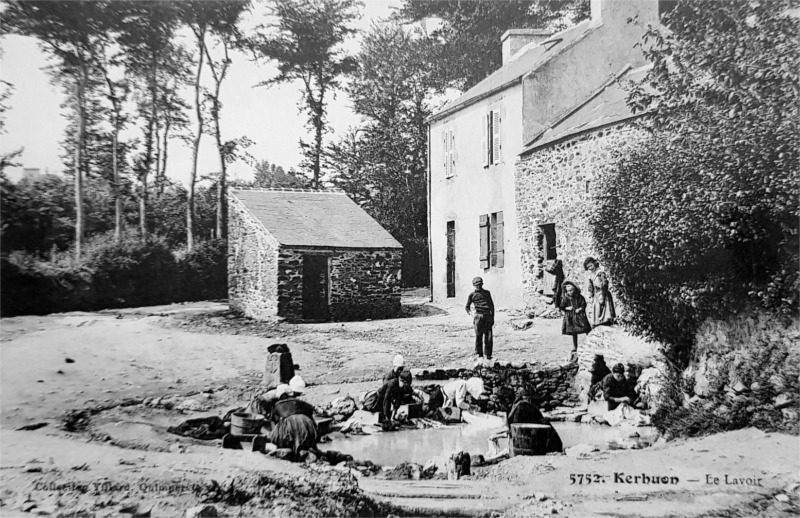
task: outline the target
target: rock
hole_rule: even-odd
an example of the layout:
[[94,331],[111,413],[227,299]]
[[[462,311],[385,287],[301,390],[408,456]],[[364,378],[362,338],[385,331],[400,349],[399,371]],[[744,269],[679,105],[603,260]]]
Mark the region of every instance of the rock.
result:
[[174,407],[178,410],[201,411],[207,409],[206,405],[194,399],[187,398]]
[[447,475],[448,480],[457,480],[464,476],[472,474],[470,470],[471,462],[470,455],[466,452],[461,451],[450,456],[447,465],[448,466]]
[[433,477],[437,471],[438,467],[433,459],[429,459],[424,465],[422,471],[422,478],[428,479]]
[[774,497],[778,502],[787,503],[791,500],[790,499],[788,495],[784,494],[779,494]]
[[213,505],[203,505],[190,508],[186,511],[185,518],[206,518],[217,517],[219,516],[216,509]]
[[757,382],[753,382],[750,386],[750,390],[754,392],[759,391],[762,387],[762,385],[761,384]]
[[292,450],[289,448],[276,448],[268,453],[268,456],[275,457],[280,459],[284,459],[284,460],[292,458]]
[[795,409],[785,408],[780,410],[782,414],[784,419],[791,422],[797,422],[798,420],[798,413]]
[[775,391],[780,393],[784,391],[786,387],[786,382],[782,376],[778,374],[775,374],[770,377],[768,381],[772,386],[775,390]]
[[565,455],[573,457],[578,457],[583,455],[587,455],[593,452],[599,451],[599,449],[595,446],[587,444],[579,444],[565,449]]
[[749,389],[741,381],[737,381],[732,387],[733,391],[737,394],[741,394],[747,391]]
[[719,406],[715,412],[716,415],[720,416],[725,415],[730,413],[730,409],[726,404],[725,406],[724,404]]
[[29,502],[31,501],[23,503],[20,507],[19,507],[22,512],[29,512],[34,508],[38,505],[34,502]]
[[792,405],[793,403],[792,399],[790,395],[786,393],[782,393],[774,398],[773,403],[776,409],[780,409],[785,408]]

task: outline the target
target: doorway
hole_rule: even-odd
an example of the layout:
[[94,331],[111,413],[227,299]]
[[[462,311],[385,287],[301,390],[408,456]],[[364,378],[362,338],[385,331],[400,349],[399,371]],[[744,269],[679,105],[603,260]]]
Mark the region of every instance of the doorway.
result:
[[[543,237],[541,254],[545,264],[549,261],[555,260],[557,258],[556,235],[555,223],[547,223],[549,224],[539,225],[539,227]],[[556,277],[543,269],[543,294],[548,295],[553,295],[553,285]]]
[[446,297],[451,298],[456,296],[455,275],[455,221],[448,221],[446,224],[447,245],[446,258]]
[[307,320],[328,320],[330,317],[328,298],[329,286],[329,260],[328,256],[322,255],[303,255],[303,318]]

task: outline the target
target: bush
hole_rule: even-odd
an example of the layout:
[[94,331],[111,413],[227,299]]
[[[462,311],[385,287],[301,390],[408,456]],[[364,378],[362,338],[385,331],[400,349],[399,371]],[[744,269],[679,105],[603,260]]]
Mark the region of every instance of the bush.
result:
[[85,264],[93,272],[92,284],[95,294],[93,302],[95,309],[108,308],[142,306],[171,303],[178,299],[179,290],[175,280],[179,278],[177,263],[172,253],[162,240],[154,239],[144,242],[137,239],[126,239],[118,244],[113,242],[93,248],[87,254]]
[[19,252],[14,252],[3,258],[0,267],[2,294],[0,298],[0,315],[7,316],[128,307],[156,305],[177,302],[227,298],[227,267],[226,244],[224,240],[202,242],[190,253],[173,254],[163,239],[152,239],[145,243],[135,236],[126,238],[119,244],[114,243],[111,235],[101,235],[89,240],[84,247],[84,259],[77,261],[66,255],[59,263],[42,262],[36,255]]
[[180,273],[180,300],[187,301],[218,299],[227,298],[227,241],[222,239],[200,242],[192,251],[179,254],[177,263]]
[[51,313],[87,309],[92,303],[91,274],[85,268],[59,267],[39,262],[35,256],[16,252],[0,260],[0,284],[2,291],[0,298],[0,313],[3,317],[28,314],[41,315]]

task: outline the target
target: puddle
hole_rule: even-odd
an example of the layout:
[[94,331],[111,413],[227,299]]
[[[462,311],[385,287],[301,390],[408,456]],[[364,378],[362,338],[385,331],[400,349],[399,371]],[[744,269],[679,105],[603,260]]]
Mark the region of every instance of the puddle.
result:
[[[472,454],[486,454],[489,449],[488,438],[501,430],[505,430],[505,426],[497,427],[481,426],[473,424],[465,424],[460,426],[392,432],[385,433],[381,432],[370,435],[356,436],[319,445],[320,449],[340,451],[360,460],[369,460],[377,464],[393,466],[405,462],[423,464],[432,459],[441,467],[450,454],[459,451],[466,451]],[[635,438],[627,438],[630,428],[611,427],[603,425],[568,422],[552,422],[561,439],[565,449],[578,444],[588,444],[596,446],[602,450],[649,446],[655,438],[656,432],[653,427],[638,427],[634,429],[641,437]],[[507,444],[504,438],[498,446],[505,448]]]

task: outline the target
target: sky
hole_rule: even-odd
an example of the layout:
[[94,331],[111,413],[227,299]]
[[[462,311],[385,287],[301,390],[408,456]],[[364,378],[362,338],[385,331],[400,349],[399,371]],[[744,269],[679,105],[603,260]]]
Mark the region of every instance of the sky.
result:
[[[49,75],[42,69],[47,66],[46,56],[34,38],[7,36],[0,39],[3,54],[0,58],[0,78],[14,86],[12,95],[7,103],[11,109],[5,114],[6,132],[0,136],[0,152],[4,153],[24,147],[24,151],[19,160],[21,167],[8,169],[9,177],[14,181],[21,177],[23,168],[36,168],[53,173],[62,172],[61,145],[66,125],[65,110],[61,106],[66,99],[60,88],[51,84]],[[299,113],[300,85],[291,83],[268,87],[253,87],[259,82],[276,76],[276,67],[266,63],[256,64],[241,54],[236,54],[227,78],[222,87],[223,108],[221,126],[223,140],[246,136],[256,143],[247,150],[256,160],[267,160],[284,168],[297,167],[301,159],[298,141],[302,138],[311,141],[310,132],[305,128],[306,115]],[[360,119],[353,112],[347,95],[340,91],[335,98],[329,98],[328,119],[333,132],[326,135],[326,143],[334,140],[350,127],[358,125]],[[191,148],[180,140],[175,139],[170,142],[167,176],[186,185],[190,176]],[[361,18],[354,26],[366,32],[372,23],[389,16],[393,9],[401,6],[401,0],[365,0]],[[198,167],[198,177],[219,171],[219,159],[211,135],[203,135]],[[229,167],[230,179],[252,180],[252,168],[240,161]],[[347,43],[348,50],[358,50],[358,38]],[[142,136],[138,127],[123,135],[129,137]],[[186,99],[191,102],[190,91],[186,92]]]

